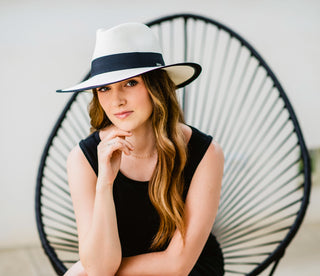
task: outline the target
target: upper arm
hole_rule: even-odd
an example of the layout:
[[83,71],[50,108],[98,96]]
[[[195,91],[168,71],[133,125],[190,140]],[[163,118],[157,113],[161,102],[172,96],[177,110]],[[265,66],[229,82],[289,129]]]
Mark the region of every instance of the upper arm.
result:
[[94,202],[96,182],[97,178],[93,170],[90,165],[79,146],[78,144],[70,153],[68,157],[67,163],[68,181],[76,219],[78,231],[79,241],[80,245],[88,231],[92,218]]
[[186,235],[184,245],[180,233],[176,231],[169,245],[168,250],[172,256],[177,257],[181,268],[188,273],[190,272],[199,257],[211,231],[217,212],[219,204],[221,185],[223,175],[224,157],[223,152],[218,143],[212,141],[203,158],[198,166],[192,179],[186,200],[185,209]]

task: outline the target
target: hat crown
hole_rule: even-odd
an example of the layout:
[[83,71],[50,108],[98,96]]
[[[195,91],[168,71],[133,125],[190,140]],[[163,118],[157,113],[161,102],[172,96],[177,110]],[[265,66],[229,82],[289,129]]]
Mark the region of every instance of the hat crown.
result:
[[147,26],[143,24],[139,23],[125,23],[110,29],[98,29],[96,35],[96,42],[92,60],[94,60],[100,57],[117,54],[124,53],[142,52],[146,52],[161,53],[158,40],[152,30]]
[[61,90],[56,90],[59,92],[74,92],[88,90],[118,82],[156,70],[160,69],[166,71],[177,88],[183,87],[198,77],[201,71],[201,66],[195,63],[177,63],[166,65],[163,58],[160,44],[157,37],[147,25],[139,23],[125,23],[109,29],[98,29],[96,35],[96,41],[93,55],[91,65],[90,77],[77,85]]

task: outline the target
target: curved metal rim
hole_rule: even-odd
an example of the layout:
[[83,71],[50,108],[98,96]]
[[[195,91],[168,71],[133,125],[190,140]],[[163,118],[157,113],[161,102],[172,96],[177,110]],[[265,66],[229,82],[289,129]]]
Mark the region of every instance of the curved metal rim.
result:
[[273,263],[279,261],[284,254],[286,248],[290,243],[297,232],[304,218],[309,201],[311,189],[310,163],[309,156],[299,123],[292,106],[288,98],[276,76],[258,52],[254,49],[250,43],[237,33],[225,25],[212,19],[200,15],[185,13],[181,13],[179,14],[175,14],[159,18],[151,21],[146,24],[150,27],[157,24],[160,24],[165,21],[170,21],[179,18],[199,20],[215,25],[220,29],[222,29],[227,32],[233,37],[237,38],[241,44],[248,48],[252,55],[259,61],[260,65],[266,69],[267,73],[273,81],[275,86],[278,90],[280,95],[283,99],[286,107],[289,113],[299,140],[299,144],[301,149],[303,162],[304,162],[304,171],[303,171],[305,179],[303,199],[301,205],[301,207],[295,220],[289,231],[283,241],[278,246],[273,253],[247,275],[256,275],[260,273]]
[[78,95],[78,93],[74,93],[70,98],[67,103],[54,126],[51,132],[43,151],[38,171],[36,188],[35,199],[35,209],[36,219],[38,231],[43,248],[48,256],[54,268],[58,275],[62,275],[67,269],[63,263],[57,256],[55,251],[48,241],[46,234],[44,230],[44,225],[42,215],[41,206],[42,208],[41,201],[42,179],[47,157],[49,152],[49,150],[63,120],[70,107]]
[[[73,93],[67,103],[63,109],[54,126],[45,145],[40,161],[37,177],[35,197],[35,212],[37,227],[42,246],[50,261],[58,275],[63,275],[67,269],[63,262],[58,258],[54,249],[50,244],[47,238],[46,234],[44,230],[44,225],[42,215],[41,206],[41,200],[42,180],[47,157],[51,146],[56,135],[64,119],[72,104],[77,97],[79,93],[75,92],[77,93]],[[88,79],[90,76],[90,72],[84,77],[83,81]]]
[[[289,113],[299,140],[304,164],[304,174],[305,178],[304,189],[304,194],[300,209],[293,225],[282,242],[268,258],[267,258],[252,271],[247,275],[256,275],[261,272],[274,262],[278,261],[283,255],[287,246],[288,246],[297,232],[304,218],[309,201],[311,189],[310,164],[309,156],[301,130],[296,116],[290,103],[288,98],[278,80],[265,61],[245,39],[225,25],[212,19],[199,15],[184,13],[180,13],[158,18],[145,24],[151,26],[179,18],[199,20],[202,20],[208,23],[213,24],[229,33],[232,36],[236,38],[245,46],[249,49],[251,53],[267,71],[268,74],[272,79],[285,103],[285,105]],[[67,269],[60,259],[59,260],[53,248],[51,247],[44,231],[44,226],[42,218],[41,205],[41,195],[42,179],[47,155],[50,147],[65,116],[78,93],[74,93],[69,100],[58,119],[49,137],[44,149],[41,159],[38,171],[36,188],[35,203],[36,220],[38,231],[43,248],[48,256],[56,272],[60,275],[64,273]],[[90,76],[88,75],[83,79],[85,80]]]

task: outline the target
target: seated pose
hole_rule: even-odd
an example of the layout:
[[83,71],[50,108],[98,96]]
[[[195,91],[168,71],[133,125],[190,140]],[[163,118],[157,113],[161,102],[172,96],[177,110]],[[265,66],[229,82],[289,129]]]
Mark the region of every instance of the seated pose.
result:
[[178,63],[165,66],[158,42],[151,29],[141,23],[125,23],[108,30],[102,29],[98,30],[96,44],[91,67],[91,78],[75,86],[57,92],[70,92],[92,90],[93,97],[89,107],[89,113],[91,120],[91,134],[74,148],[69,155],[67,163],[68,178],[78,229],[80,260],[67,271],[66,275],[113,276],[174,275],[207,276],[224,275],[224,263],[220,246],[211,231],[218,209],[223,171],[224,159],[222,149],[211,137],[184,123],[183,115],[176,96],[176,89],[187,85],[200,74],[201,67],[194,63]]

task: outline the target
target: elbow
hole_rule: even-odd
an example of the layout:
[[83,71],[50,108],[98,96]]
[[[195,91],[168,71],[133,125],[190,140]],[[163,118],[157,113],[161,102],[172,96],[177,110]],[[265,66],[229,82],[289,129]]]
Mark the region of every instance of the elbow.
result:
[[80,260],[87,274],[91,276],[99,276],[103,275],[110,276],[116,275],[117,272],[120,266],[121,262],[122,259],[121,254],[107,254],[103,256],[95,254],[89,251],[80,252]]
[[180,263],[182,264],[177,263],[173,270],[171,275],[178,276],[184,276],[189,275],[189,274],[191,270],[190,270],[188,265],[184,264]]
[[184,276],[189,275],[192,269],[192,265],[182,256],[171,256],[170,259],[170,263],[171,263],[169,271],[168,276]]

